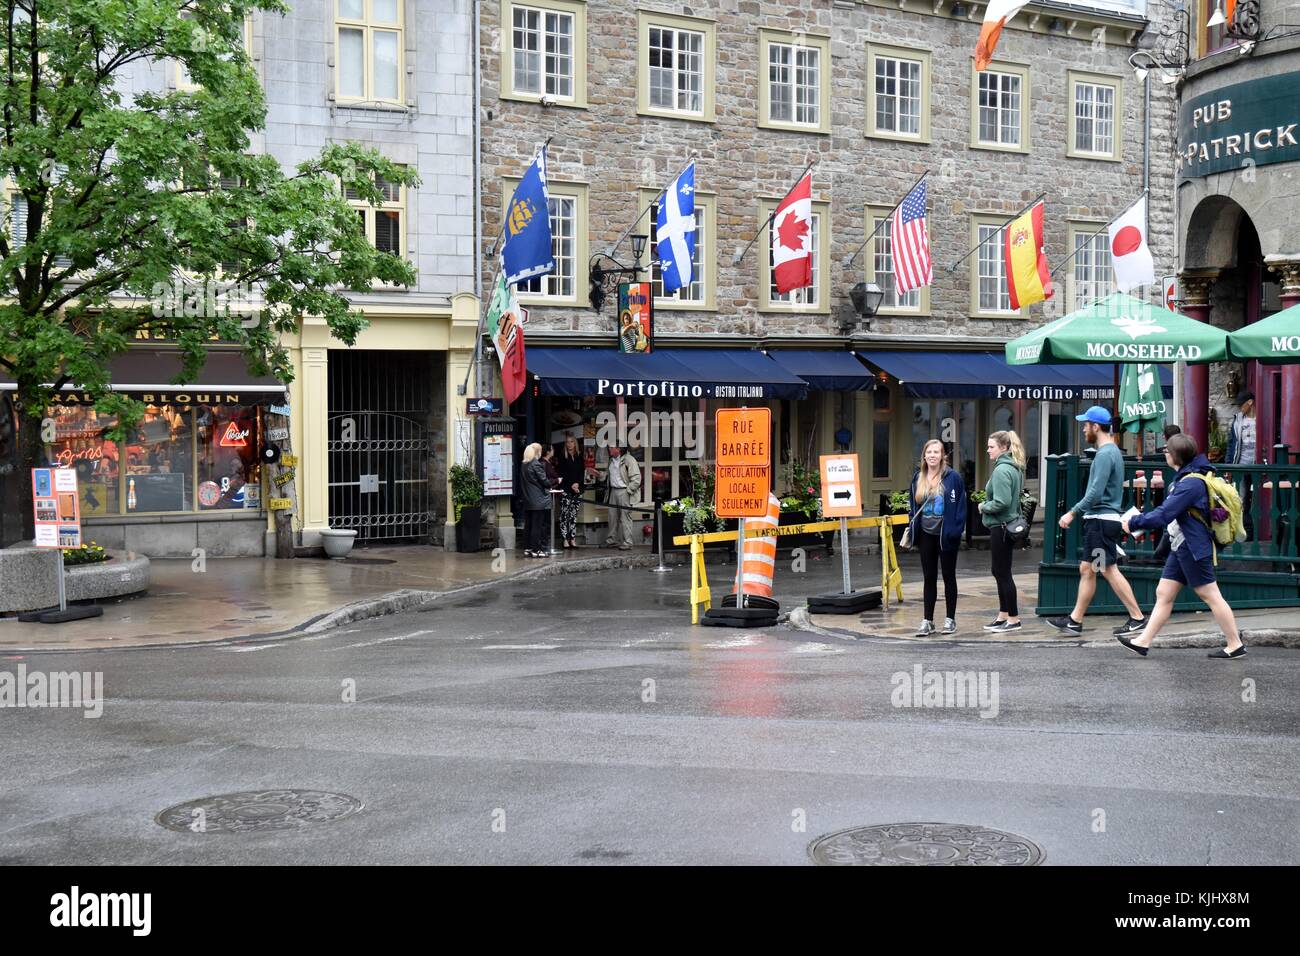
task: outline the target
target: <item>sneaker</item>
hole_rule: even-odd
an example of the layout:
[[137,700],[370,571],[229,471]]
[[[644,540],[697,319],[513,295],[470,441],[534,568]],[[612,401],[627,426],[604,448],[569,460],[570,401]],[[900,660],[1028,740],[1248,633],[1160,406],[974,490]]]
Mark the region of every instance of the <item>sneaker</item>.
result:
[[983,630],[990,631],[999,630],[1006,623],[1007,619],[1005,618],[995,618],[994,620],[983,626]]
[[1125,647],[1144,657],[1148,655],[1149,648],[1140,646],[1135,644],[1121,635],[1117,635],[1117,640]]
[[1148,619],[1144,617],[1142,618],[1129,618],[1125,624],[1119,627],[1113,629],[1112,633],[1116,636],[1131,634],[1140,632],[1145,629]]
[[1246,649],[1243,643],[1237,650],[1230,652],[1226,651],[1226,648],[1222,648],[1207,654],[1207,657],[1211,659],[1237,659],[1246,655]]
[[1062,617],[1050,618],[1047,621],[1048,624],[1064,632],[1077,635],[1082,633],[1082,624],[1073,620],[1071,616],[1067,615]]
[[1013,622],[1008,619],[1003,621],[997,627],[989,629],[998,632],[1016,631],[1022,628],[1022,622],[1018,621]]
[[935,630],[933,623],[928,620],[924,620],[916,631],[914,636],[927,636],[933,633]]
[[942,634],[954,634],[957,630],[957,625],[955,619],[951,618],[946,618],[942,630]]

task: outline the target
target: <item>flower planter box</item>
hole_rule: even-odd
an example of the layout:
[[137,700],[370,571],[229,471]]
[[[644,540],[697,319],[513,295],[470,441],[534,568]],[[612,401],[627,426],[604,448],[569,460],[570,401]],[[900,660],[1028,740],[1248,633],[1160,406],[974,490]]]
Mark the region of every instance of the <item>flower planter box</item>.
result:
[[456,551],[460,553],[473,553],[480,550],[481,521],[481,506],[463,506],[461,510],[460,520],[455,524],[456,542]]
[[[672,539],[677,536],[686,534],[684,526],[685,517],[684,513],[664,513],[662,517],[664,522],[663,535],[663,548],[665,553],[676,552],[689,552],[689,544],[675,545]],[[734,542],[722,541],[720,542],[705,542],[704,547],[706,551],[734,550]],[[722,530],[736,530],[737,524],[735,519],[724,520]],[[652,549],[657,547],[659,529],[655,528],[650,542]]]
[[[810,532],[798,534],[778,536],[777,541],[778,551],[788,551],[798,548],[825,548],[828,555],[833,553],[834,536],[836,532]],[[779,527],[786,527],[817,522],[825,519],[810,517],[802,512],[784,512],[780,514]]]

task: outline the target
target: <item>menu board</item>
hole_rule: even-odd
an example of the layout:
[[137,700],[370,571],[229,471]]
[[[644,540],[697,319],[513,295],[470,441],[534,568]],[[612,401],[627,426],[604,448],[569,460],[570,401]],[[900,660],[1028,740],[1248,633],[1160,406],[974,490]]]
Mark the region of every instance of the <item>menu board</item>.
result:
[[35,547],[64,549],[79,548],[83,542],[80,521],[80,508],[76,471],[70,468],[34,468],[32,472],[33,502],[35,522]]
[[481,432],[480,457],[484,487],[483,496],[508,496],[513,494],[514,445],[514,421],[481,420]]

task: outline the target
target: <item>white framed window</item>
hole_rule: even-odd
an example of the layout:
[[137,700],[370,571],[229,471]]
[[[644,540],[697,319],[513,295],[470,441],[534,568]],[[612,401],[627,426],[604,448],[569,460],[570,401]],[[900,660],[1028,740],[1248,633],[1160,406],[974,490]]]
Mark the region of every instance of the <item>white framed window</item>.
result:
[[1004,257],[1004,229],[1002,224],[1005,218],[975,217],[972,230],[973,243],[978,244],[978,249],[971,257],[974,261],[972,272],[972,311],[977,314],[1014,316],[1020,313],[1012,309],[1006,275],[1006,265]]
[[[16,252],[26,245],[28,224],[28,202],[26,196],[15,188],[14,183],[6,177],[0,189],[3,193],[6,214],[8,219],[6,231],[11,254]],[[71,265],[71,259],[62,255],[56,255],[52,260],[53,269],[62,270]],[[44,219],[47,226],[49,221],[48,210]]]
[[[812,205],[812,214],[809,231],[812,254],[812,285],[780,294],[776,289],[773,265],[770,232],[765,231],[760,241],[764,245],[758,259],[762,265],[760,273],[760,310],[829,313],[828,283],[829,264],[830,203],[815,200]],[[760,226],[778,205],[779,199],[761,203]]]
[[712,120],[712,103],[714,28],[713,22],[692,20],[640,11],[638,15],[641,39],[639,46],[639,87],[644,84],[644,95],[639,95],[639,109],[644,112]]
[[1103,223],[1072,223],[1069,227],[1069,247],[1074,256],[1070,267],[1068,297],[1071,311],[1085,307],[1113,292],[1113,275],[1108,234]]
[[1028,67],[1006,64],[994,64],[984,71],[977,72],[972,69],[972,147],[1027,152],[1029,148],[1029,78]]
[[[716,278],[714,240],[716,197],[712,194],[704,194],[697,192],[694,197],[696,226],[694,255],[692,261],[692,283],[666,295],[662,292],[662,272],[657,263],[660,259],[655,232],[657,209],[653,205],[647,214],[650,224],[650,239],[642,266],[652,262],[650,278],[654,289],[655,307],[673,309],[716,310],[714,289]],[[642,206],[654,203],[658,194],[644,189],[641,194]]]
[[875,283],[884,293],[880,308],[884,312],[892,312],[914,314],[928,314],[930,310],[929,287],[921,287],[900,295],[897,290],[894,268],[891,207],[868,206],[866,212],[867,232],[879,228],[863,253],[866,268],[865,281]]
[[930,142],[929,90],[930,52],[874,44],[867,44],[867,136],[921,142]]
[[1072,110],[1066,154],[1071,157],[1117,161],[1121,160],[1121,145],[1117,127],[1119,111],[1122,106],[1122,79],[1115,77],[1071,72],[1069,76],[1070,99]]
[[569,0],[540,0],[536,2],[502,1],[501,97],[535,102],[544,98],[561,106],[585,106],[586,33],[585,26],[586,4]]
[[764,127],[824,133],[829,133],[829,74],[830,58],[829,39],[825,37],[761,30],[760,35],[760,108],[759,125]]
[[406,187],[377,177],[376,182],[383,196],[383,206],[375,207],[364,201],[352,187],[345,187],[345,197],[355,209],[369,242],[379,251],[389,253],[399,257],[405,257],[407,253],[406,222]]
[[[552,252],[556,267],[552,273],[527,280],[517,286],[520,300],[542,304],[580,304],[579,297],[586,297],[588,228],[586,185],[550,181],[548,185],[549,200],[548,204],[552,237]],[[517,178],[504,181],[503,202],[507,204],[518,182]]]
[[336,40],[336,97],[340,101],[403,103],[403,0],[335,0]]

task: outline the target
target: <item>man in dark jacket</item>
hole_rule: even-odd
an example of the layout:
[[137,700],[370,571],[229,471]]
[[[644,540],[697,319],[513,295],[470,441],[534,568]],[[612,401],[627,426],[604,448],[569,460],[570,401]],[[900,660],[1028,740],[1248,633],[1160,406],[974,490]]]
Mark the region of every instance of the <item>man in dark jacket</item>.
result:
[[1125,532],[1157,529],[1167,525],[1171,543],[1171,551],[1163,570],[1156,596],[1156,604],[1142,633],[1131,641],[1122,634],[1116,636],[1123,645],[1146,657],[1151,643],[1171,614],[1174,601],[1184,585],[1190,586],[1209,608],[1226,637],[1226,647],[1207,655],[1215,659],[1236,659],[1246,654],[1231,610],[1219,590],[1214,570],[1215,544],[1210,525],[1211,511],[1208,485],[1199,477],[1213,471],[1204,455],[1199,454],[1194,439],[1180,433],[1170,438],[1166,446],[1166,461],[1179,471],[1162,504],[1153,510],[1124,521]]

